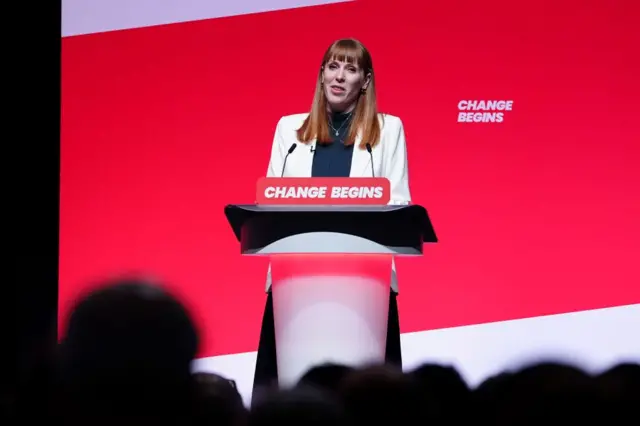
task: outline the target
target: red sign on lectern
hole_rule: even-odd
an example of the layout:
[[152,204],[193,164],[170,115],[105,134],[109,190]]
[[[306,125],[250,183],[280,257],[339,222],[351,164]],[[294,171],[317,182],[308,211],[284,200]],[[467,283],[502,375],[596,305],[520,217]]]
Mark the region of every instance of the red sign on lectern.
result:
[[258,179],[256,190],[256,203],[265,205],[387,205],[390,199],[390,181],[385,178],[265,178]]

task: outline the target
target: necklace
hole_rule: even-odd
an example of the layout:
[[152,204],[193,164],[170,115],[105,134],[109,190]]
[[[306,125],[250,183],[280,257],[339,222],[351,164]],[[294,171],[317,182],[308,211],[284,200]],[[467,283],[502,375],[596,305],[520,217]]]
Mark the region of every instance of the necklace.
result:
[[334,132],[335,136],[339,136],[339,132],[349,121],[351,117],[352,112],[349,112],[348,116],[347,116],[342,124],[337,130],[333,125],[332,120],[333,119],[329,118],[329,124],[331,128]]

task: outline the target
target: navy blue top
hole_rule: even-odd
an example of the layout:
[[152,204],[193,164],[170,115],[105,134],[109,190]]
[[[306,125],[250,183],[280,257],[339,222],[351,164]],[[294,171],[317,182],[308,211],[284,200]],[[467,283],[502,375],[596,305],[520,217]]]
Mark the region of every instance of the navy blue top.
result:
[[329,132],[333,138],[333,142],[329,144],[316,143],[312,167],[312,177],[349,177],[354,147],[353,145],[348,146],[344,146],[344,140],[348,133],[352,117],[352,113],[331,113],[329,121]]

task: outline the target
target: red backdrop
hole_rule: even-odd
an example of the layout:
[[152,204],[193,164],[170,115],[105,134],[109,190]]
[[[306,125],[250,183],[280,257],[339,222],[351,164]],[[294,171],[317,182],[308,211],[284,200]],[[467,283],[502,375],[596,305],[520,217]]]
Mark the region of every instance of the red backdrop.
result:
[[[306,111],[310,105],[316,71],[324,49],[336,38],[353,36],[362,40],[373,53],[381,109],[404,119],[408,145],[411,187],[415,202],[428,208],[440,240],[419,259],[399,259],[401,331],[405,332],[519,318],[640,302],[640,249],[640,134],[636,120],[640,86],[638,7],[622,1],[461,1],[439,2],[372,0],[65,38],[63,42],[63,65],[60,290],[61,317],[66,318],[70,302],[96,278],[123,271],[146,271],[166,279],[192,309],[204,332],[202,356],[256,350],[264,301],[265,259],[243,258],[222,213],[225,204],[253,202],[256,180],[265,174],[275,125],[281,115]],[[505,113],[503,123],[458,123],[458,103],[462,100],[513,100],[513,109]]]

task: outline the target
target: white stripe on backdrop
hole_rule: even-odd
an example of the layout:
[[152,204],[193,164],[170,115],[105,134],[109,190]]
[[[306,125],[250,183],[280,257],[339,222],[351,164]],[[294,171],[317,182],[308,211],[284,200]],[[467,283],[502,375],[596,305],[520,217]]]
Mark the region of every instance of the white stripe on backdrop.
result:
[[[411,370],[423,363],[437,363],[455,366],[471,386],[475,386],[493,374],[537,360],[552,360],[563,361],[580,366],[589,371],[599,371],[621,362],[640,362],[640,339],[634,336],[640,316],[640,304],[516,320],[436,330],[402,334],[403,363],[405,370]],[[195,361],[193,367],[195,371],[214,372],[234,380],[246,404],[250,404],[256,356],[256,352],[251,352],[199,359]]]
[[62,0],[62,37],[150,26],[192,21],[238,15],[344,2],[353,0],[235,0],[231,1],[217,0]]

